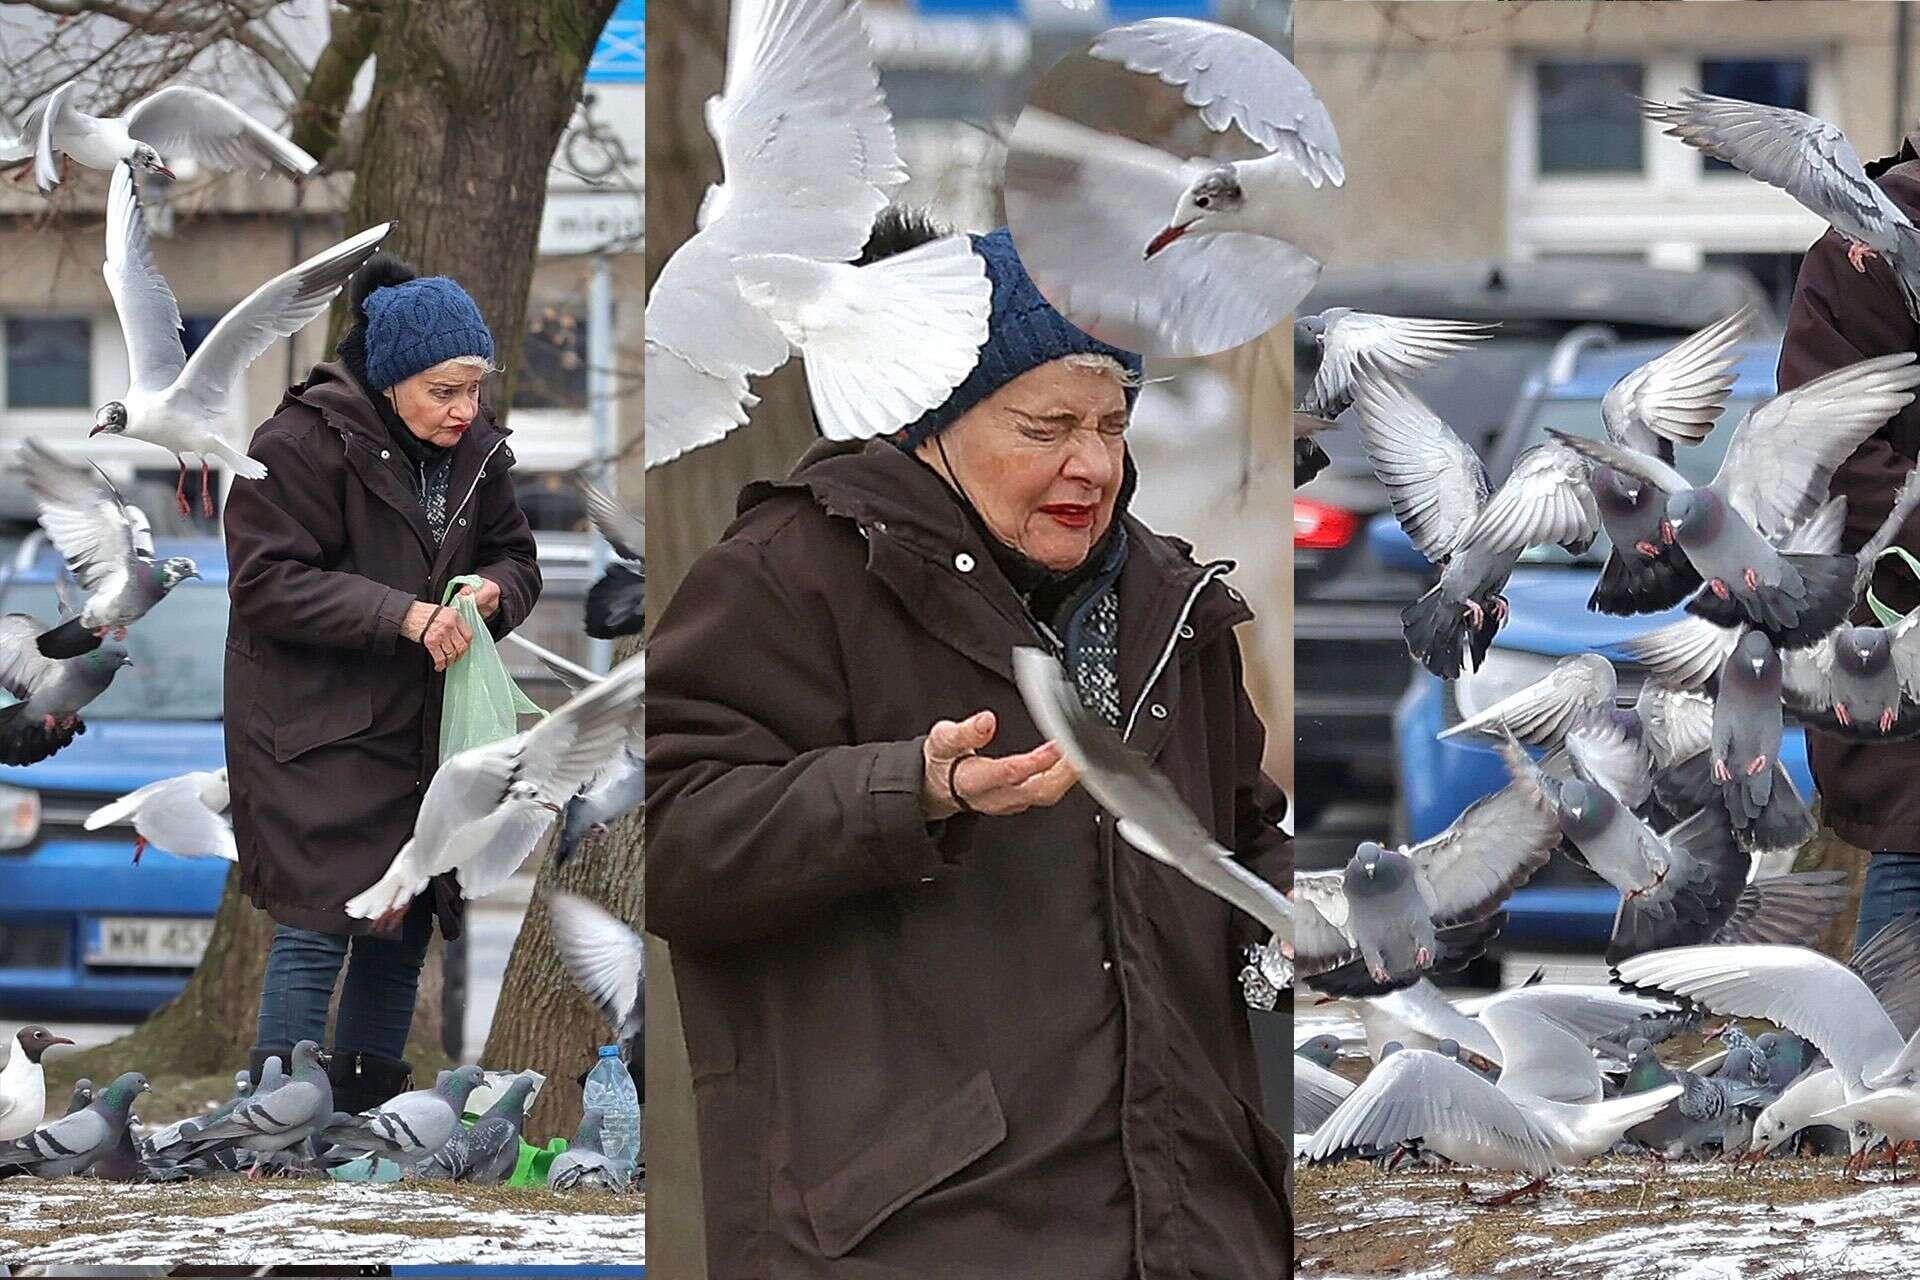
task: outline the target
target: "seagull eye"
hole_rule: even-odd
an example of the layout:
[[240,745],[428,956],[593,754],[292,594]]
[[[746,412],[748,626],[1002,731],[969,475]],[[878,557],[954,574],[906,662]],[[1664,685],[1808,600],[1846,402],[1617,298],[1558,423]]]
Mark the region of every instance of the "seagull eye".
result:
[[1210,206],[1211,201],[1211,197],[1202,195],[1196,197],[1195,202],[1198,207],[1205,208]]

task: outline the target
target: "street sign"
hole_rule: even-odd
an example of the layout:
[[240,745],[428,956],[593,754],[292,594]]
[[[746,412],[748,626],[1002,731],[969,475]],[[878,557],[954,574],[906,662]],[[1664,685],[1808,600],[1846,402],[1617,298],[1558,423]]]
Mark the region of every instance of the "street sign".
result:
[[586,75],[587,84],[642,84],[645,79],[645,0],[620,0],[614,13],[607,23],[591,58]]

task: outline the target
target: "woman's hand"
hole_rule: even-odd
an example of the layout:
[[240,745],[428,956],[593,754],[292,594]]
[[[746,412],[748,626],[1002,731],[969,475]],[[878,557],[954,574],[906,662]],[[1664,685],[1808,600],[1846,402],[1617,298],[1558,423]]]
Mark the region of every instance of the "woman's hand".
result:
[[921,809],[930,822],[962,811],[954,793],[971,809],[985,814],[1005,815],[1054,804],[1077,782],[1077,774],[1051,741],[1023,754],[991,758],[973,755],[993,740],[997,720],[991,711],[982,711],[961,722],[941,721],[932,726],[922,748],[925,765],[920,795]]
[[490,579],[482,578],[478,590],[470,586],[463,586],[458,595],[474,598],[478,612],[482,618],[491,618],[499,606],[501,592],[498,584]]
[[[402,624],[402,633],[407,639],[423,644],[433,660],[435,670],[442,671],[467,651],[472,639],[471,632],[454,610],[424,602],[416,602],[410,606]],[[495,587],[495,599],[497,604],[498,591]]]

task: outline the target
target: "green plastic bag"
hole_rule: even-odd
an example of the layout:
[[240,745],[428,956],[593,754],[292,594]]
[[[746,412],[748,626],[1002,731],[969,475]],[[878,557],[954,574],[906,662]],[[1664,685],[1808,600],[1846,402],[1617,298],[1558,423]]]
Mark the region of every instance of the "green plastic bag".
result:
[[439,760],[443,763],[463,750],[498,741],[517,733],[519,714],[546,714],[524,694],[509,674],[473,598],[457,595],[462,586],[479,587],[483,581],[478,575],[462,575],[450,580],[442,603],[455,610],[473,635],[468,650],[449,667],[445,674]]
[[[1870,585],[1866,597],[1868,605],[1882,627],[1891,627],[1898,623],[1905,615],[1896,612],[1880,601]],[[1888,546],[1879,553],[1875,560],[1891,555],[1898,555],[1916,575],[1920,577],[1920,560],[1902,547]]]

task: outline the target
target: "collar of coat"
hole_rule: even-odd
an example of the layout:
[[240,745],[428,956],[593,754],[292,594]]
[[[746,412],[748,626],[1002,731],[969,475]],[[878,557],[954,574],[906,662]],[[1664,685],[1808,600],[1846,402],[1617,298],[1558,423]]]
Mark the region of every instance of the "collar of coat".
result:
[[[405,456],[395,449],[376,408],[342,362],[337,360],[317,364],[306,381],[287,389],[279,409],[297,403],[315,410],[342,437],[350,463],[367,487],[407,518],[421,540],[429,561],[435,561],[443,543],[434,537]],[[478,481],[483,463],[512,432],[498,424],[490,408],[482,404],[479,415],[452,449],[447,489],[450,504],[459,505]],[[514,462],[509,448],[500,448],[501,461],[510,466]]]
[[[883,439],[863,442],[821,441],[809,450],[785,480],[753,482],[741,492],[740,514],[782,494],[804,493],[828,515],[852,521],[869,543],[867,566],[935,636],[975,661],[1012,679],[1011,648],[1015,643],[1035,644],[1034,624],[1013,587],[1000,572],[954,491],[939,475]],[[1129,550],[1118,584],[1122,650],[1119,676],[1124,704],[1131,710],[1167,665],[1176,645],[1199,646],[1253,616],[1238,593],[1217,580],[1233,562],[1196,563],[1186,541],[1153,532],[1127,514]]]

